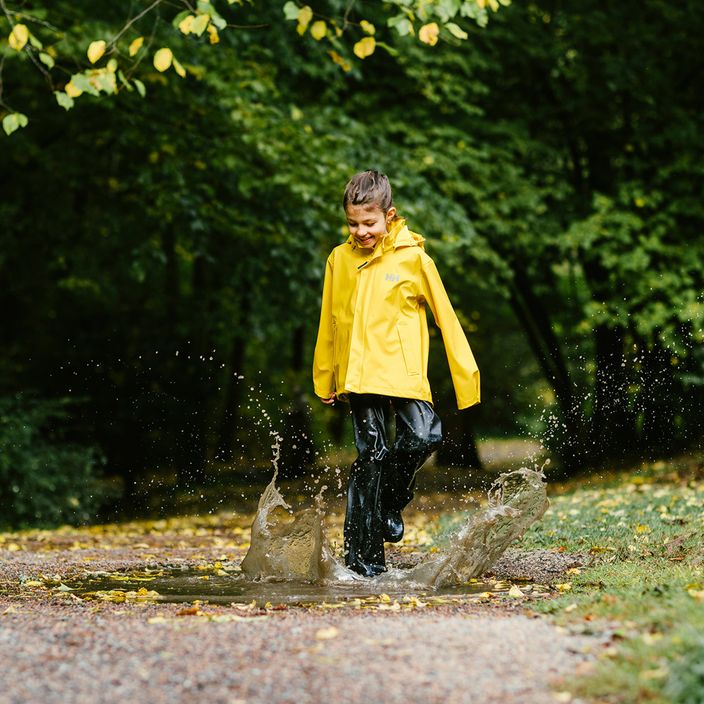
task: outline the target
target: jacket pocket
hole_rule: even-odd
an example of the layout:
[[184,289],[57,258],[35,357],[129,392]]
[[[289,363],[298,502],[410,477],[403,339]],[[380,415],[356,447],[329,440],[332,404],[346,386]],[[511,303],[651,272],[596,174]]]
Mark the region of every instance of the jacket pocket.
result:
[[404,323],[397,323],[397,329],[406,369],[408,375],[420,375],[420,341],[414,337],[411,327]]

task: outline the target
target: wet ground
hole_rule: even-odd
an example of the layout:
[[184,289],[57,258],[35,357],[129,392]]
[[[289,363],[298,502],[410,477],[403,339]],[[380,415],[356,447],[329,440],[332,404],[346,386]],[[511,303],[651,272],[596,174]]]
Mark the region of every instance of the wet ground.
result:
[[[568,691],[573,674],[588,671],[609,634],[567,633],[530,609],[533,602],[551,598],[587,558],[557,551],[509,549],[483,576],[455,586],[423,591],[382,589],[371,580],[331,589],[316,584],[246,581],[238,567],[249,546],[252,510],[77,528],[0,534],[0,662],[4,663],[0,704],[134,702],[195,702],[242,704],[304,702],[412,704],[499,702],[503,704],[540,704],[576,701]],[[407,533],[400,545],[389,546],[386,559],[392,568],[411,568],[438,547],[435,539],[446,518],[428,505],[470,507],[478,497],[441,496],[436,492],[417,497],[416,510],[406,513]],[[335,509],[325,520],[333,547],[339,551],[343,515]]]
[[[0,662],[4,663],[0,704],[152,702],[247,704],[295,702],[357,704],[379,701],[402,704],[497,702],[504,704],[541,704],[574,701],[568,691],[571,676],[587,671],[609,636],[565,633],[531,610],[533,601],[550,598],[586,558],[553,551],[509,550],[481,580],[442,592],[418,593],[379,593],[371,581],[349,594],[330,593],[315,585],[238,584],[237,566],[247,546],[247,529],[213,517],[199,523],[182,519],[155,525],[131,524],[90,530],[4,534],[0,543]],[[389,550],[390,565],[410,566],[424,554],[425,527],[408,532],[418,543],[406,543]]]

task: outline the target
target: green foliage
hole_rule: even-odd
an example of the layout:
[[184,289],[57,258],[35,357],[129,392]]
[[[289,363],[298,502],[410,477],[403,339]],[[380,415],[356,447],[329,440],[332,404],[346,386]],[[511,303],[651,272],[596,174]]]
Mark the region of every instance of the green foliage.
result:
[[701,633],[691,629],[689,638],[682,645],[682,652],[672,665],[664,689],[664,693],[672,704],[699,704],[702,700],[702,692],[704,692],[704,637]]
[[78,523],[91,520],[105,498],[97,480],[100,457],[94,449],[67,442],[60,430],[69,418],[70,400],[29,400],[18,397],[1,397],[0,402],[0,504],[3,508],[2,521],[4,526],[53,525],[60,523]]
[[[346,72],[351,71],[353,61],[371,56],[378,46],[393,54],[398,52],[388,44],[374,37],[377,27],[353,11],[353,6],[334,0],[315,9],[292,1],[275,3],[274,7],[258,8],[239,0],[200,0],[195,5],[185,0],[156,0],[149,3],[138,3],[125,11],[110,3],[36,3],[28,10],[23,3],[2,3],[0,16],[0,43],[0,79],[5,68],[5,59],[14,69],[17,62],[28,62],[56,96],[57,103],[66,110],[72,109],[76,99],[83,95],[98,97],[136,91],[144,98],[144,68],[150,65],[161,75],[172,69],[183,80],[189,75],[198,77],[198,70],[181,64],[182,54],[174,51],[186,39],[192,48],[206,42],[214,46],[221,42],[221,33],[256,31],[283,20],[296,22],[296,32],[325,47],[317,53]],[[439,31],[438,21],[455,41],[467,39],[467,33],[451,20],[456,17],[472,18],[478,25],[485,26],[489,18],[485,0],[386,0],[380,5],[388,26],[401,36],[417,33],[421,42],[433,45],[438,41]],[[0,106],[7,111],[2,125],[8,135],[27,124],[27,117],[9,107],[0,91]],[[488,0],[489,8],[494,12],[510,0]]]
[[[187,474],[207,461],[260,454],[269,447],[249,432],[261,409],[245,401],[261,386],[261,402],[276,425],[298,388],[308,389],[324,256],[346,237],[339,198],[348,176],[363,168],[379,168],[390,174],[399,211],[424,235],[478,358],[484,381],[484,401],[471,415],[478,433],[537,432],[551,415],[552,448],[567,450],[577,437],[589,462],[624,451],[655,454],[700,438],[704,391],[702,336],[701,140],[699,94],[679,75],[696,51],[700,14],[651,2],[641,14],[589,1],[580,12],[539,2],[500,10],[485,31],[463,2],[395,2],[355,5],[339,38],[330,20],[344,16],[347,2],[285,3],[257,3],[161,5],[157,14],[136,17],[148,4],[136,4],[127,31],[124,5],[102,2],[34,4],[27,32],[2,45],[5,95],[31,122],[3,142],[2,167],[8,178],[0,205],[0,274],[6,283],[0,295],[9,333],[0,350],[0,394],[32,388],[51,398],[74,390],[90,399],[93,424],[76,432],[99,442],[109,459],[109,469],[127,480],[147,468]],[[430,375],[440,404],[452,397],[436,330]],[[39,89],[32,51],[53,59],[38,64],[53,76],[55,94]],[[366,38],[389,48],[356,60],[353,46]],[[668,61],[657,62],[660,26],[683,41],[667,44]],[[330,413],[314,404],[315,426],[324,438]],[[469,3],[488,14],[495,3]],[[50,27],[62,28],[60,43]]]

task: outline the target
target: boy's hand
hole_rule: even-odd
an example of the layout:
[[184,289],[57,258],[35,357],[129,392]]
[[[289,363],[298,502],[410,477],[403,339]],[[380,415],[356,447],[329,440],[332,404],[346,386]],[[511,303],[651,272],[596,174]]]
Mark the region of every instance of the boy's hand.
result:
[[322,398],[321,399],[322,402],[327,405],[332,405],[337,399],[336,400],[336,395],[334,392],[330,397],[326,399]]

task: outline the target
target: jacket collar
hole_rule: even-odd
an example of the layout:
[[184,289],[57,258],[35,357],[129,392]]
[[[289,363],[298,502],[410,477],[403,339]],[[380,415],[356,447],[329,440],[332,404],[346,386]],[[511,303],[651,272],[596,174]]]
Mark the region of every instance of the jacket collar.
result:
[[[370,258],[374,259],[383,253],[390,250],[410,246],[419,246],[424,247],[424,238],[416,233],[412,233],[407,227],[405,218],[397,216],[394,220],[388,232],[374,249]],[[353,236],[351,234],[346,241],[354,250],[359,248]]]

